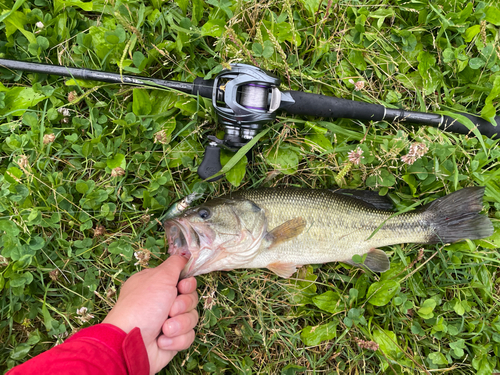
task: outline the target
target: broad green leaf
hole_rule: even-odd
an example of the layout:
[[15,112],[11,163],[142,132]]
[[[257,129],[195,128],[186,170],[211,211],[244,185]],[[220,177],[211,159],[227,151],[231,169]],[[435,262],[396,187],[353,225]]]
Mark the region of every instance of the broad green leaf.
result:
[[317,287],[314,282],[317,278],[311,265],[307,265],[309,266],[302,267],[298,270],[296,279],[289,279],[289,286],[286,287],[289,293],[288,294],[291,301],[296,304],[302,305],[309,304],[313,304],[312,298],[316,296]]
[[125,155],[121,154],[122,153],[117,153],[112,157],[107,159],[106,165],[107,163],[108,168],[113,169],[120,167],[120,168],[125,169],[126,165],[126,160]]
[[445,63],[449,63],[456,60],[455,51],[451,48],[447,48],[443,51],[442,56],[443,54],[443,60]]
[[152,109],[152,104],[149,95],[147,91],[143,89],[133,89],[133,111],[135,115],[140,116],[151,114],[150,113]]
[[191,15],[191,21],[193,25],[197,25],[198,23],[201,19],[203,15],[205,5],[205,1],[203,0],[192,0],[191,3],[192,8]]
[[378,281],[384,281],[392,279],[400,278],[404,277],[406,273],[404,271],[407,266],[405,266],[405,264],[401,262],[396,262],[398,263],[391,263],[390,268],[390,269],[380,274],[380,280]]
[[217,367],[213,362],[208,362],[203,365],[203,369],[205,372],[212,373],[216,372],[218,368]]
[[217,38],[221,36],[225,30],[225,27],[227,23],[226,21],[219,19],[208,20],[203,26],[202,25],[201,32],[203,36],[208,36],[215,37]]
[[29,87],[13,87],[5,93],[5,96],[3,100],[4,104],[4,108],[0,108],[0,115],[5,115],[9,114],[12,115],[19,116],[25,113],[27,109],[34,106],[39,102],[45,99],[46,97],[40,94],[35,92],[33,88]]
[[353,48],[353,50],[349,52],[348,60],[353,64],[356,69],[363,71],[367,69],[367,64],[361,51],[355,50]]
[[89,187],[86,182],[82,180],[78,180],[75,185],[76,190],[80,193],[83,194],[85,194],[89,189]]
[[479,57],[476,57],[469,60],[469,64],[470,68],[475,70],[479,69],[485,65],[486,63],[486,62],[483,58]]
[[51,331],[52,329],[52,325],[54,321],[54,320],[51,316],[47,308],[45,302],[42,306],[42,313],[44,320],[44,324],[45,326],[47,331]]
[[124,240],[121,239],[110,243],[108,250],[111,254],[115,254],[122,255],[127,259],[131,259],[133,255],[133,248],[130,243],[129,243]]
[[433,70],[432,70],[436,63],[436,59],[432,53],[421,51],[418,56],[419,65],[418,66],[418,70],[421,76],[423,81],[424,87],[427,93],[434,91],[437,83],[434,78],[433,74]]
[[20,343],[22,344],[18,344],[15,348],[11,350],[9,357],[14,360],[18,361],[23,359],[28,353],[31,350],[31,346],[26,343]]
[[192,98],[182,98],[181,100],[177,99],[174,106],[177,108],[181,109],[181,112],[186,115],[190,116],[194,114],[198,111],[198,104],[196,99]]
[[374,12],[370,12],[370,18],[378,18],[377,25],[379,29],[382,27],[385,20],[387,18],[393,17],[395,14],[393,8],[380,8]]
[[182,10],[185,15],[187,10],[187,9],[190,3],[190,1],[188,0],[175,0],[175,1],[177,4]]
[[328,131],[329,130],[315,123],[316,122],[306,121],[304,125],[311,129],[311,131],[315,134],[321,134],[323,135],[327,133]]
[[11,13],[16,11],[26,0],[16,0],[15,4],[14,4],[10,10],[10,11],[3,13],[5,14],[0,15],[0,22],[3,22]]
[[376,282],[371,285],[368,290],[367,295],[369,299],[368,302],[373,305],[378,306],[383,306],[387,304],[394,296],[399,291],[400,287],[399,281],[391,280],[383,280],[385,281]]
[[45,240],[41,237],[40,236],[36,236],[32,238],[31,239],[29,243],[29,248],[32,250],[39,250],[43,248],[45,244]]
[[481,112],[481,117],[487,120],[496,125],[495,117],[496,115],[496,109],[493,103],[500,97],[500,76],[496,76],[493,83],[493,87],[487,98],[485,100],[485,105]]
[[318,10],[321,0],[300,0],[301,3],[304,4],[304,5],[308,12],[310,16],[314,16]]
[[341,297],[339,293],[330,290],[320,295],[318,295],[312,298],[313,303],[319,308],[330,313],[336,313],[344,310],[345,308],[344,303],[342,303]]
[[463,306],[461,301],[457,299],[454,305],[454,310],[457,314],[461,316],[464,315],[465,311],[465,310],[464,306]]
[[139,51],[135,51],[133,55],[133,61],[134,65],[138,68],[142,68],[142,63],[146,61],[146,57]]
[[465,41],[469,43],[470,42],[471,42],[476,35],[480,33],[481,29],[481,26],[479,25],[473,25],[466,30],[463,36]]
[[14,237],[18,235],[20,230],[19,229],[17,225],[13,222],[9,220],[4,219],[0,219],[0,235],[1,233],[3,236],[3,231],[6,235]]
[[495,25],[496,26],[500,26],[500,9],[494,6],[489,6],[491,7],[486,8],[485,15],[485,20]]
[[493,357],[491,357],[485,354],[484,354],[476,356],[472,361],[472,364],[473,368],[477,370],[476,375],[489,375],[493,374],[497,361],[497,359]]
[[268,150],[265,154],[267,161],[277,170],[285,174],[289,175],[294,174],[297,170],[299,162],[299,155],[293,150],[285,144],[282,144],[278,147],[274,147]]
[[64,8],[71,7],[76,7],[81,9],[85,11],[90,11],[93,9],[93,5],[92,1],[87,2],[83,2],[78,0],[54,0],[54,13],[57,14],[63,10]]
[[274,47],[271,41],[270,40],[266,40],[265,42],[264,40],[264,48],[262,52],[262,56],[267,59],[269,59],[273,56],[274,52]]
[[[173,110],[174,104],[179,100],[179,96],[174,92],[170,91],[158,90],[152,90],[150,94],[150,98],[152,105],[151,115],[162,115],[168,113],[169,110]],[[168,116],[167,119],[173,121],[175,126],[175,117],[171,116]]]
[[[225,174],[226,179],[235,187],[239,186],[244,177],[246,172],[247,160],[246,154],[231,168]],[[232,155],[228,151],[222,150],[220,160],[222,165],[225,166],[231,159],[234,154]]]
[[374,340],[379,346],[380,350],[389,357],[395,359],[401,351],[398,346],[398,341],[395,333],[391,331],[383,329],[376,329],[372,335]]
[[450,347],[454,352],[455,356],[456,356],[460,358],[465,354],[464,349],[466,348],[465,341],[464,339],[460,339],[454,342],[450,342]]
[[281,371],[281,375],[290,375],[303,374],[307,369],[306,367],[293,364],[287,364]]
[[448,363],[445,356],[442,353],[438,352],[433,352],[435,353],[430,353],[428,356],[429,360],[433,363],[437,365],[447,365]]
[[322,325],[316,326],[307,326],[302,330],[301,334],[301,338],[305,345],[312,346],[318,345],[324,341],[331,340],[336,337],[336,329],[338,324],[335,320],[330,322]]
[[402,176],[402,179],[407,183],[411,190],[413,196],[416,196],[417,190],[417,186],[418,186],[415,178],[413,174],[406,174]]
[[431,298],[432,299],[426,299],[423,303],[421,307],[417,310],[418,315],[422,317],[424,319],[430,319],[434,316],[433,311],[436,306],[437,305],[435,300]]
[[263,46],[259,43],[257,42],[252,44],[252,50],[255,56],[261,56],[263,51]]
[[13,287],[19,287],[31,284],[33,280],[33,276],[30,271],[29,273],[28,271],[21,274],[15,274],[10,277],[10,286]]
[[71,143],[75,143],[78,139],[78,135],[75,133],[73,133],[70,135],[65,136],[65,139]]
[[379,173],[369,176],[366,181],[367,186],[378,187],[378,188],[381,186],[386,187],[390,187],[395,185],[396,183],[396,178],[388,169],[384,168],[382,168]]
[[311,148],[311,152],[315,151],[320,153],[329,152],[333,151],[333,147],[332,144],[328,138],[321,134],[312,134],[306,136],[306,144]]
[[203,153],[199,143],[191,138],[187,138],[173,147],[171,152],[168,155],[168,166],[172,168],[177,167],[182,164],[182,157],[186,157],[192,159],[197,155]]
[[12,184],[14,184],[19,183],[23,173],[21,170],[16,167],[10,167],[4,174],[4,176],[5,180]]
[[25,26],[28,21],[26,16],[23,12],[17,11],[11,11],[8,15],[3,21],[5,25],[6,35],[8,39],[14,39],[10,37],[17,31],[20,31],[29,42],[30,43],[36,43],[36,38],[34,34],[26,30],[25,31]]

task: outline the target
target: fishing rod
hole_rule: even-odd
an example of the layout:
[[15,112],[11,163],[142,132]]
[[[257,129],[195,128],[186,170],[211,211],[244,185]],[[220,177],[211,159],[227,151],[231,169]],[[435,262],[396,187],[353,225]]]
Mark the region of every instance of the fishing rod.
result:
[[[192,83],[118,74],[94,70],[12,60],[0,59],[0,67],[15,70],[69,77],[79,79],[157,88],[166,88],[211,99],[219,122],[224,126],[225,134],[223,139],[208,135],[210,141],[205,150],[204,158],[198,169],[198,173],[201,178],[212,182],[220,177],[208,179],[221,170],[220,155],[221,148],[236,151],[250,141],[262,128],[267,123],[274,121],[278,112],[284,112],[295,115],[331,118],[344,118],[368,121],[406,122],[419,125],[429,125],[448,132],[463,134],[471,134],[471,129],[450,116],[445,115],[388,108],[381,105],[297,91],[280,91],[279,86],[281,82],[279,78],[255,66],[244,64],[232,64],[229,69],[222,70],[214,79],[206,80],[198,76]],[[495,126],[481,117],[460,113],[460,115],[470,120],[480,133],[490,138],[500,137],[500,126]],[[500,116],[496,116],[494,121],[500,125]]]

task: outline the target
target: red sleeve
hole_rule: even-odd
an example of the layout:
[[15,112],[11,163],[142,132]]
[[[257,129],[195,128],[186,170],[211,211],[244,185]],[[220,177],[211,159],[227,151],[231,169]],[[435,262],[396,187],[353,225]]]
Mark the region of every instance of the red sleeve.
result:
[[128,335],[118,327],[108,324],[98,324],[78,332],[61,344],[12,369],[5,375],[24,375],[28,374],[49,375],[149,375],[149,362],[146,349],[139,328],[134,328]]

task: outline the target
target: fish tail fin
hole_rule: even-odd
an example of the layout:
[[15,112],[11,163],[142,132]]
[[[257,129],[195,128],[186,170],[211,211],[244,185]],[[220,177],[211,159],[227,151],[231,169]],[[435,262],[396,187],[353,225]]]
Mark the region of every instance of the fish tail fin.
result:
[[436,200],[429,205],[426,210],[434,233],[428,243],[449,243],[464,239],[478,239],[488,237],[492,235],[494,230],[490,220],[487,216],[479,214],[484,204],[482,204],[485,187],[468,187],[460,190]]

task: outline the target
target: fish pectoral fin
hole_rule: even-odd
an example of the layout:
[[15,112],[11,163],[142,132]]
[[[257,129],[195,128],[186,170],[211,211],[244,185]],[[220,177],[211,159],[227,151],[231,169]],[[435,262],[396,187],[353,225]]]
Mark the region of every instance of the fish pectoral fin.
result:
[[298,265],[294,263],[279,262],[275,262],[268,265],[267,266],[268,269],[273,272],[279,276],[284,278],[288,278],[292,276],[297,270]]
[[298,217],[287,221],[270,231],[268,235],[267,234],[268,238],[271,242],[270,248],[279,244],[289,240],[301,234],[306,226],[306,220],[301,217]]
[[356,266],[366,267],[367,268],[374,272],[384,272],[390,269],[390,262],[385,252],[379,249],[372,248],[367,254],[364,261],[362,264],[353,262],[352,260],[344,261],[346,263]]
[[364,263],[365,266],[374,272],[384,272],[390,269],[390,262],[385,252],[379,249],[371,249],[368,253]]

